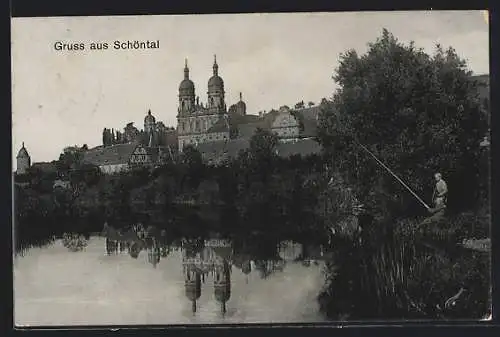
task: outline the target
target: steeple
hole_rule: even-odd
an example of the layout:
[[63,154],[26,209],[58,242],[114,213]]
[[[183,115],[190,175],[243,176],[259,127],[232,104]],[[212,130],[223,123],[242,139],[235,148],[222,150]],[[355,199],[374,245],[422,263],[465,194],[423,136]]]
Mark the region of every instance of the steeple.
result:
[[214,76],[218,76],[218,66],[216,58],[216,56],[214,53],[214,59],[213,70],[213,74]]
[[17,171],[16,169],[17,174],[25,174],[31,165],[31,159],[29,155],[25,146],[24,142],[22,142],[22,146],[18,153],[16,157],[17,161]]
[[226,108],[224,100],[224,83],[222,78],[218,74],[218,66],[217,62],[216,55],[214,55],[213,76],[209,79],[208,84],[208,105],[209,110],[213,113],[222,113],[226,111]]
[[184,78],[181,82],[179,86],[179,103],[178,112],[184,114],[191,112],[194,107],[195,101],[195,87],[193,82],[189,78],[189,70],[187,61],[187,57],[185,60],[184,74]]
[[187,61],[187,57],[185,60],[184,75],[184,79],[189,79],[189,70]]
[[241,92],[239,93],[240,101],[242,101],[242,93]]

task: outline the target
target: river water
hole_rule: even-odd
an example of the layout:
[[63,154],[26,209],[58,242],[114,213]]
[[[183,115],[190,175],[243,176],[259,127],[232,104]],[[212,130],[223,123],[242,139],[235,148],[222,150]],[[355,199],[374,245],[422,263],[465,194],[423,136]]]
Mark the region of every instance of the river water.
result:
[[173,247],[156,265],[147,250],[140,251],[139,256],[134,259],[126,250],[110,254],[106,254],[106,239],[92,236],[84,250],[75,252],[69,251],[59,239],[51,245],[40,248],[31,248],[22,256],[16,256],[14,260],[14,314],[16,326],[116,325],[171,324],[194,324],[324,322],[316,298],[324,283],[323,266],[321,262],[306,265],[293,259],[298,255],[292,250],[283,249],[279,255],[288,262],[269,267],[270,272],[262,273],[261,262],[246,258],[248,269],[238,267],[237,256],[225,256],[229,270],[230,295],[226,294],[225,313],[222,312],[221,305],[216,299],[214,282],[215,274],[208,273],[201,285],[201,293],[196,302],[196,309],[193,314],[193,302],[187,297],[186,271],[183,267],[184,250]]

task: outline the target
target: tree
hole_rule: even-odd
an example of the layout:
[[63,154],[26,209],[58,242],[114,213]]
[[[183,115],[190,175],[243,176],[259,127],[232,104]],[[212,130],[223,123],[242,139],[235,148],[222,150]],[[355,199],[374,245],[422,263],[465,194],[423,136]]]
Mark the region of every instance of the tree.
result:
[[305,104],[303,100],[295,104],[295,109],[301,109],[305,107]]
[[250,140],[250,144],[249,149],[252,156],[257,159],[261,159],[275,155],[275,149],[278,143],[278,136],[272,132],[259,128],[258,128],[253,135]]
[[188,166],[189,167],[194,167],[202,165],[202,158],[201,154],[195,147],[191,145],[188,145],[184,147],[183,151],[182,162]]
[[314,106],[315,103],[311,101],[308,102],[308,107],[310,107]]
[[103,146],[107,146],[111,145],[111,142],[109,134],[109,130],[106,128],[105,127],[102,133],[102,142]]
[[411,205],[415,206],[415,200],[365,152],[357,144],[362,143],[420,194],[430,199],[432,191],[432,177],[434,172],[440,171],[450,185],[450,204],[461,207],[473,205],[477,194],[478,154],[477,148],[486,126],[477,92],[477,83],[471,79],[471,72],[467,70],[465,61],[459,58],[452,48],[444,50],[439,44],[431,57],[412,44],[404,45],[385,29],[381,37],[369,45],[368,53],[361,56],[351,49],[342,55],[334,79],[340,86],[333,98],[333,102],[322,102],[322,111],[320,115],[319,140],[328,152],[335,153],[336,165],[348,178],[349,184],[356,188],[356,195],[362,197],[366,203],[378,210],[398,209],[402,210]]
[[74,165],[71,171],[69,176],[71,182],[75,185],[84,184],[88,186],[94,185],[98,183],[100,179],[102,174],[98,167],[91,164],[85,163],[81,163],[78,165]]
[[64,176],[68,176],[69,172],[72,168],[77,167],[81,164],[85,153],[87,149],[86,145],[82,147],[74,146],[66,147],[60,155],[58,161],[56,162],[56,166],[59,174]]
[[184,147],[182,154],[182,162],[186,167],[186,175],[188,179],[188,185],[191,189],[197,187],[203,177],[204,166],[201,153],[197,149],[191,145],[188,145]]

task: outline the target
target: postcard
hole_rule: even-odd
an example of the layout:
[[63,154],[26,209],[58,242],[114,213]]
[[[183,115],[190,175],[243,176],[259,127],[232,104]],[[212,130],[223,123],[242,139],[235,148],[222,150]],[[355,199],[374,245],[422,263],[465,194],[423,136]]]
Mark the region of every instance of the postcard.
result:
[[483,11],[293,13],[12,18],[12,90],[14,319],[17,328],[36,327],[290,323],[330,323],[362,321],[491,320],[489,37],[488,13]]

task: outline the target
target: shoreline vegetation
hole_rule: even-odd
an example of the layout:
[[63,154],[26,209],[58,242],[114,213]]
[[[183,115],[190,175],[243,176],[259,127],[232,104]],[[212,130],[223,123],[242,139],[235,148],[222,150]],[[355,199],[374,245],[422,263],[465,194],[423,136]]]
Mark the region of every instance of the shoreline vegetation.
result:
[[[117,229],[125,229],[139,222],[166,231],[168,240],[193,237],[209,238],[215,233],[234,242],[249,242],[255,251],[267,254],[259,247],[285,240],[326,247],[328,253],[325,262],[325,285],[317,291],[320,310],[329,320],[432,319],[480,319],[491,312],[490,251],[489,150],[478,146],[488,129],[488,112],[477,96],[477,84],[455,51],[437,46],[434,55],[428,55],[412,44],[404,45],[385,29],[380,38],[369,45],[369,51],[363,56],[349,50],[342,56],[333,78],[341,86],[322,109],[318,125],[317,141],[323,146],[321,155],[278,157],[273,150],[278,141],[276,135],[258,129],[247,150],[242,150],[237,158],[217,167],[207,166],[196,148],[187,146],[178,160],[154,169],[139,168],[119,174],[103,175],[97,168],[79,163],[76,155],[70,171],[67,156],[56,162],[58,172],[29,171],[24,175],[15,177],[15,250],[20,252],[31,246],[43,246],[72,233],[88,236],[102,231],[104,222]],[[364,144],[383,162],[396,172],[426,200],[431,200],[434,172],[441,172],[451,188],[445,218],[428,224],[421,223],[429,215],[419,202],[357,146],[357,142]],[[54,189],[53,182],[63,176],[71,183]]]

